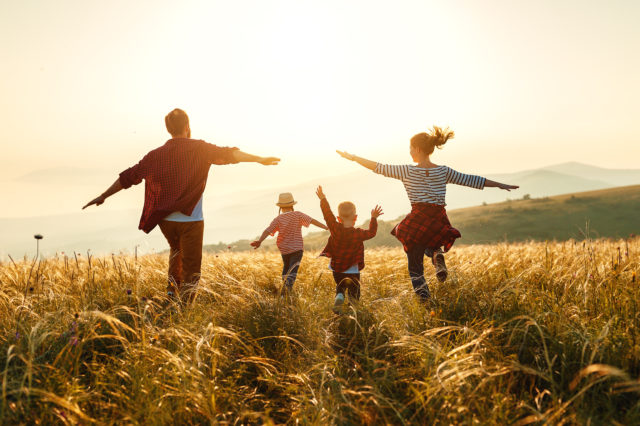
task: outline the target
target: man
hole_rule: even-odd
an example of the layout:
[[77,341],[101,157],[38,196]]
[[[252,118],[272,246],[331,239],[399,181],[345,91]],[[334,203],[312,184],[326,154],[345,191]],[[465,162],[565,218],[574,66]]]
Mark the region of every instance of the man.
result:
[[158,224],[170,247],[168,296],[179,296],[183,302],[189,302],[193,300],[197,283],[200,277],[204,223],[202,209],[202,195],[205,188],[210,166],[246,162],[254,162],[266,165],[276,165],[280,160],[274,157],[260,157],[245,153],[236,148],[220,147],[201,140],[190,139],[191,135],[188,116],[182,109],[174,109],[165,118],[166,127],[173,138],[160,147],[151,151],[137,164],[121,173],[116,181],[101,195],[86,204],[83,208],[93,205],[99,206],[109,197],[122,189],[126,189],[145,180],[145,200],[139,228],[148,234]]

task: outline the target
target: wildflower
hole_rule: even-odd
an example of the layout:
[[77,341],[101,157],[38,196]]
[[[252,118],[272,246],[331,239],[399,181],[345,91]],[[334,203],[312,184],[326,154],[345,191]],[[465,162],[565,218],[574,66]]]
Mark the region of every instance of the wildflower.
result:
[[432,317],[435,317],[436,316],[436,312],[432,310],[430,313],[431,318]]
[[126,291],[127,295],[131,296],[130,295],[132,294],[132,290],[131,289],[127,289]]
[[144,302],[148,301],[147,300],[147,297],[144,296],[140,299]]
[[74,317],[76,320],[79,318],[79,314],[77,313],[76,314],[75,312]]
[[34,291],[34,287],[32,286],[30,287],[29,288],[29,292],[33,292]]
[[15,336],[15,340],[19,340],[20,336],[20,333],[17,331],[16,330]]

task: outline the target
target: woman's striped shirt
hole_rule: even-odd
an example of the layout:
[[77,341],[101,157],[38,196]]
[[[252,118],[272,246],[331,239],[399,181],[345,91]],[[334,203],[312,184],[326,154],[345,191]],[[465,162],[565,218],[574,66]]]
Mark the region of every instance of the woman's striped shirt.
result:
[[299,211],[293,211],[280,214],[273,220],[266,230],[273,236],[278,231],[278,235],[276,243],[278,247],[283,255],[292,253],[303,249],[303,240],[301,230],[302,226],[308,227],[311,223],[313,219],[309,216]]
[[411,204],[422,203],[428,203],[440,205],[445,205],[446,185],[450,183],[469,187],[477,189],[483,189],[485,184],[486,179],[480,176],[463,174],[456,171],[446,166],[439,166],[432,168],[424,168],[412,165],[387,165],[378,163],[375,168],[374,172],[385,176],[402,180]]

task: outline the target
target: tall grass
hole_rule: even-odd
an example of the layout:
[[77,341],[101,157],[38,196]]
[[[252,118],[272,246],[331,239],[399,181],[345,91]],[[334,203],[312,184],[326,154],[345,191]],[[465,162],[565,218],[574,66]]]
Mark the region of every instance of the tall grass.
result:
[[504,244],[455,248],[447,257],[451,278],[444,284],[437,283],[426,264],[434,300],[425,306],[416,299],[410,287],[404,254],[398,249],[367,250],[360,304],[341,317],[331,313],[334,285],[325,260],[306,252],[293,295],[285,300],[279,296],[281,260],[277,254],[260,252],[206,255],[203,262],[203,276],[195,306],[186,309],[163,300],[167,259],[162,256],[92,258],[60,255],[39,262],[13,261],[0,264],[0,365],[2,377],[1,423],[47,424],[134,423],[155,424],[182,423],[435,424],[640,423],[640,293],[638,280],[640,239],[575,242]]

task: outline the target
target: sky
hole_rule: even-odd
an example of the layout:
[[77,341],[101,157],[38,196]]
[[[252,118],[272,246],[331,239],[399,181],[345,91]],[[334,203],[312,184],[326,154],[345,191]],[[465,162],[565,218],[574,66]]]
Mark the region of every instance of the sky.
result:
[[[169,138],[162,119],[173,107],[183,108],[190,116],[193,136],[220,145],[237,146],[250,153],[279,156],[283,162],[274,168],[246,164],[222,173],[213,188],[231,191],[257,186],[280,185],[352,172],[359,167],[335,155],[339,148],[373,160],[392,163],[409,163],[408,138],[434,124],[453,128],[457,136],[432,158],[463,172],[480,174],[510,172],[572,161],[613,168],[637,168],[640,151],[640,28],[640,2],[573,0],[534,1],[306,1],[302,0],[208,1],[0,1],[0,109],[2,164],[0,171],[0,204],[6,206],[0,217],[30,216],[79,210],[80,206],[65,195],[51,203],[50,198],[63,189],[83,194],[87,201],[105,190],[122,171]],[[140,207],[141,188],[122,196],[103,208]],[[72,171],[67,182],[46,185],[48,169]],[[46,181],[24,183],[23,176],[36,172]]]

